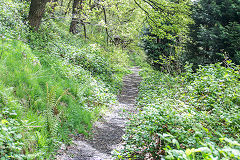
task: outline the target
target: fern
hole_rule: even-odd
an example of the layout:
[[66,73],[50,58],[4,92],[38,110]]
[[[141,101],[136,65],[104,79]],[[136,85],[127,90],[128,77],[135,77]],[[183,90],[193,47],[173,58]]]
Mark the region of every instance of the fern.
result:
[[48,84],[46,84],[47,88],[47,92],[46,101],[47,99],[46,113],[47,123],[46,121],[48,132],[49,130],[50,135],[52,138],[57,137],[58,129],[60,121],[60,116],[62,114],[58,112],[57,106],[60,102],[61,98],[67,93],[67,90],[63,92],[61,96],[57,99],[56,98],[56,89],[54,87],[49,90]]

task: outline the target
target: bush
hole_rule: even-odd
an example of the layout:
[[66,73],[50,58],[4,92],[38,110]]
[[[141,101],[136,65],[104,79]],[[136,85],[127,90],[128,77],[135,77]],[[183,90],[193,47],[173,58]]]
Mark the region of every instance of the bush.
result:
[[230,63],[231,68],[224,68],[219,64],[198,68],[195,74],[191,71],[191,67],[187,66],[185,68],[187,71],[181,75],[175,77],[154,71],[146,70],[142,72],[144,78],[140,88],[140,94],[138,100],[138,104],[141,108],[140,113],[133,117],[129,123],[124,138],[126,143],[123,151],[117,155],[119,159],[131,158],[134,159],[159,159],[162,157],[169,159],[240,159],[240,153],[239,136],[240,120],[239,100],[240,95],[239,84],[239,66],[235,66]]
[[[20,1],[4,1],[0,0],[1,4],[0,9],[0,29],[1,33],[0,50],[0,152],[0,158],[5,159],[53,159],[53,155],[57,148],[63,143],[70,143],[72,138],[68,135],[78,133],[88,135],[91,130],[93,122],[99,118],[101,109],[107,107],[116,101],[116,94],[121,87],[122,81],[122,77],[127,73],[128,57],[126,53],[114,48],[108,51],[96,44],[92,45],[91,42],[86,42],[77,36],[71,35],[68,31],[68,21],[45,20],[44,19],[39,32],[29,31],[27,26],[24,21],[26,18],[28,5]],[[118,56],[113,54],[118,52]]]

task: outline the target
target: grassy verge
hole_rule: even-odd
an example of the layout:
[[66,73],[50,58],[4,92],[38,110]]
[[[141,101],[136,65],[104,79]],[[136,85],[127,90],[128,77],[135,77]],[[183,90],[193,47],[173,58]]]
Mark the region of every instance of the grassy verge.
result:
[[111,104],[115,103],[116,99],[116,95],[121,88],[122,84],[122,77],[129,72],[127,68],[129,64],[127,53],[115,47],[109,47],[108,50],[98,44],[83,40],[77,36],[69,34],[68,30],[69,22],[58,20],[54,20],[44,21],[39,32],[31,32],[24,21],[27,15],[28,4],[21,1],[6,1],[0,0],[1,4],[0,9],[1,30],[0,51],[0,153],[1,159],[49,159],[53,158],[54,151],[63,143],[71,143],[70,134],[81,133],[88,136],[92,126],[92,123],[98,119],[102,108],[106,108]]

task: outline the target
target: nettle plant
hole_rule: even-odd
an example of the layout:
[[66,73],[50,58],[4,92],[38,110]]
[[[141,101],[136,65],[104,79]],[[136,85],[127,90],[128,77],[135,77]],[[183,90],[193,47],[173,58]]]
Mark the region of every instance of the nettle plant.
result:
[[143,71],[144,80],[141,84],[138,104],[142,109],[129,123],[124,138],[126,143],[124,148],[121,152],[117,154],[118,159],[124,159],[128,158],[137,159],[226,159],[240,159],[240,147],[239,142],[240,136],[239,131],[240,125],[240,116],[239,101],[240,93],[239,89],[240,85],[239,78],[239,67],[229,63],[229,67],[223,67],[219,64],[205,66],[201,66],[195,73],[191,71],[190,67],[186,65],[186,72],[181,75],[175,77],[158,72],[149,70]]
[[[23,134],[25,128],[23,127],[28,124],[18,119],[19,114],[17,110],[22,109],[15,99],[11,96],[12,88],[7,88],[3,85],[1,81],[0,82],[0,154],[1,160],[10,159],[22,159],[27,158],[27,155],[24,155],[24,151],[26,151],[25,144],[28,143]],[[28,134],[27,132],[24,134]]]
[[19,132],[22,128],[20,127],[20,123],[15,120],[11,118],[9,118],[9,115],[13,114],[17,114],[13,111],[10,111],[6,108],[4,108],[1,113],[0,116],[1,121],[0,122],[0,153],[1,159],[7,159],[11,158],[20,159],[24,157],[21,153],[23,146],[23,144],[25,143],[21,142],[22,138],[22,136]]

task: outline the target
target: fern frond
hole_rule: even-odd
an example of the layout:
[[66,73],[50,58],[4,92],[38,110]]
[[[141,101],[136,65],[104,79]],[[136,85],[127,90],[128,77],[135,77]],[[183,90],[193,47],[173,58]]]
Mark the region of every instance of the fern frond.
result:
[[58,129],[60,121],[60,113],[58,113],[57,108],[57,106],[60,102],[63,96],[68,93],[68,89],[67,91],[66,89],[56,101],[56,88],[52,87],[50,90],[47,82],[46,86],[47,88],[47,95],[46,99],[47,103],[46,110],[46,114],[47,122],[46,122],[49,133],[52,138],[57,137]]

